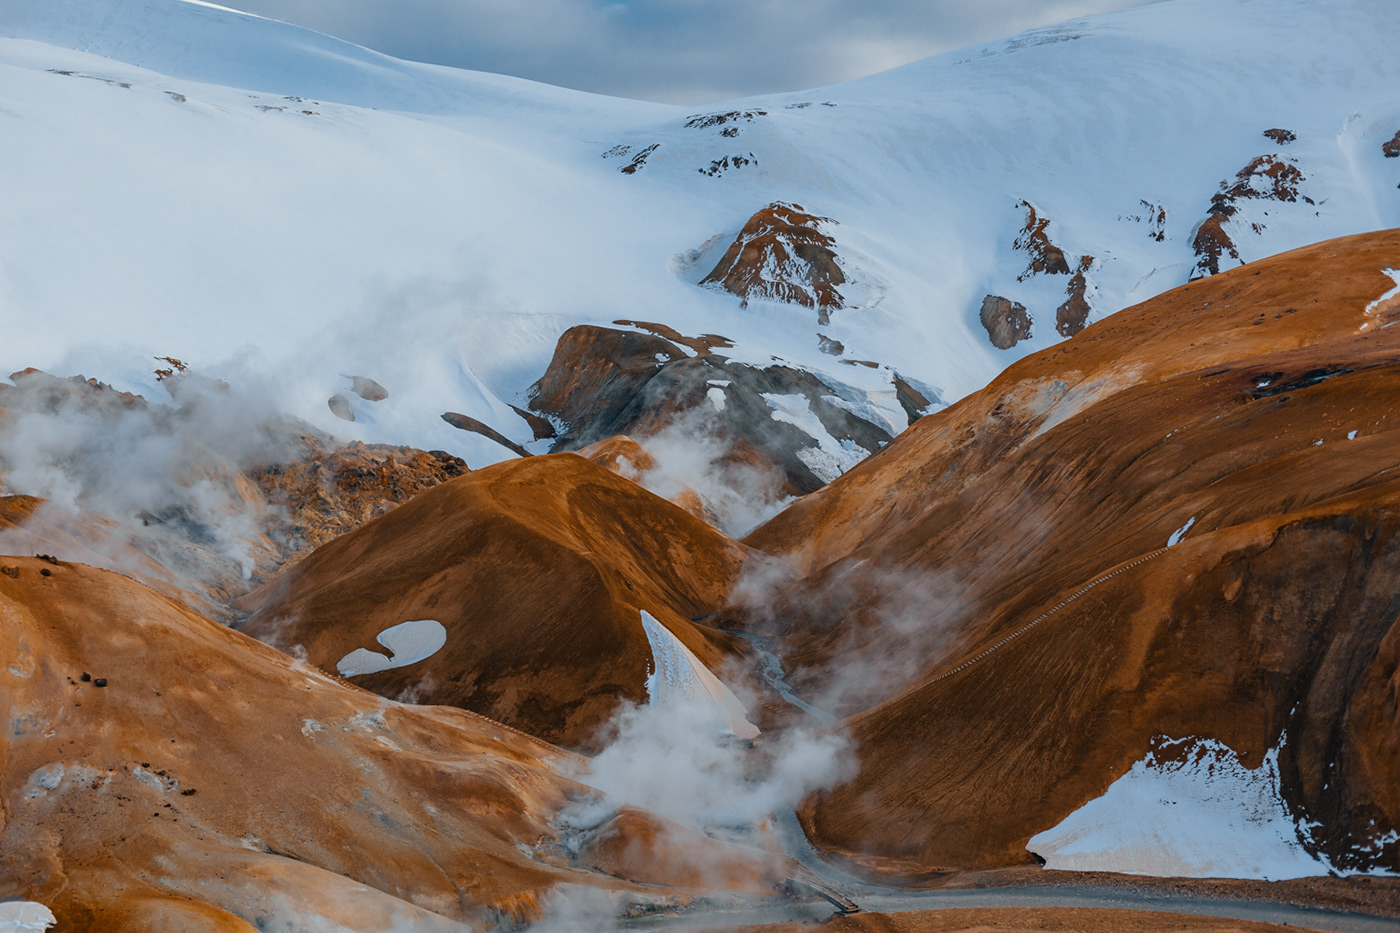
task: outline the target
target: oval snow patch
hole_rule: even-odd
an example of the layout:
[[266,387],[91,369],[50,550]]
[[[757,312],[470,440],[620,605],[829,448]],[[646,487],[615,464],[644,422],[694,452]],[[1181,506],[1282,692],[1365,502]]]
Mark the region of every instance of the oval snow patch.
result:
[[443,647],[446,641],[446,629],[439,621],[427,619],[404,622],[384,630],[376,638],[389,651],[389,655],[360,648],[349,653],[338,662],[337,669],[342,676],[348,677],[367,674],[406,666],[430,657]]
[[56,923],[56,919],[51,911],[42,904],[26,901],[0,903],[0,933],[40,933]]

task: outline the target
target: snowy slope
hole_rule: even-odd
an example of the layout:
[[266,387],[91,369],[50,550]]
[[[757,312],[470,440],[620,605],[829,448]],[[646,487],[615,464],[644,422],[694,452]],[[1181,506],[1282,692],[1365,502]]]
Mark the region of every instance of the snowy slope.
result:
[[[515,412],[567,326],[628,318],[729,337],[739,360],[787,359],[868,391],[889,390],[891,367],[955,399],[983,385],[1013,359],[1057,341],[1055,313],[1069,275],[1023,275],[1029,258],[1013,246],[1031,204],[1072,263],[1087,255],[1091,320],[1185,282],[1197,260],[1191,242],[1220,186],[1262,153],[1292,160],[1303,177],[1295,201],[1244,200],[1228,226],[1243,261],[1336,235],[1400,224],[1400,160],[1383,158],[1379,145],[1400,127],[1400,24],[1373,0],[1174,0],[987,43],[831,88],[690,110],[588,95],[507,78],[402,62],[298,28],[186,0],[12,0],[1,8],[0,65],[0,310],[8,327],[0,365],[93,375],[158,398],[152,356],[173,356],[272,398],[276,405],[341,436],[447,449],[478,465],[509,455],[500,446],[442,423],[440,412],[461,411],[524,443],[533,435]],[[685,256],[777,199],[830,218],[839,256],[860,282],[859,296],[820,327],[811,308],[751,301],[695,285],[707,269],[687,268]],[[1024,303],[1034,317],[1033,336],[1005,352],[991,347],[977,314],[987,293]],[[337,420],[326,403],[357,375],[377,380],[390,396],[374,404],[351,396],[356,422]],[[818,331],[845,345],[844,359],[877,361],[881,368],[848,365],[818,351]],[[755,115],[706,126],[690,117],[736,110]],[[1298,137],[1283,147],[1260,134],[1279,126]],[[654,145],[636,172],[619,170]]]

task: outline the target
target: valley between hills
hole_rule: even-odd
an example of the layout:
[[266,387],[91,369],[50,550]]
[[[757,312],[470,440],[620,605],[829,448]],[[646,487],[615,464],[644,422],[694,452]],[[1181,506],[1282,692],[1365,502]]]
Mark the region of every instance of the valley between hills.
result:
[[[182,933],[715,930],[851,932],[1400,930],[1400,364],[1400,31],[1372,4],[1251,3],[1174,0],[1015,36],[816,92],[749,99],[701,113],[394,60],[306,30],[187,0],[79,0],[23,1],[0,16],[0,176],[0,311],[7,328],[0,414],[0,930]],[[1159,63],[1207,61],[1221,42],[1236,51],[1199,109],[1172,103],[1194,80]],[[1140,83],[1102,88],[1090,51]]]

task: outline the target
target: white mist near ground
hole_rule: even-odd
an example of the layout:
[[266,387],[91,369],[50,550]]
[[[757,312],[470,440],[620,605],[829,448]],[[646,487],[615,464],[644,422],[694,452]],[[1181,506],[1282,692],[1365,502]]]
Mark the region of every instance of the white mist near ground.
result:
[[618,928],[617,917],[624,897],[620,892],[563,883],[555,887],[547,897],[543,906],[543,918],[529,927],[531,933],[607,933]]
[[729,733],[714,707],[699,703],[622,707],[609,724],[610,743],[573,777],[605,794],[605,798],[581,803],[567,816],[570,823],[583,827],[595,826],[624,805],[640,808],[701,832],[712,827],[751,828],[779,810],[791,809],[812,791],[848,778],[852,761],[846,737],[836,733],[793,730],[753,748]]
[[276,413],[270,399],[255,391],[235,390],[225,383],[188,373],[167,382],[173,404],[148,403],[83,383],[29,373],[4,392],[0,438],[0,490],[47,499],[40,524],[68,531],[37,541],[23,528],[10,532],[0,549],[24,552],[41,546],[64,552],[55,555],[127,570],[137,558],[128,547],[168,568],[249,579],[255,568],[269,506],[240,472],[255,464],[274,461],[290,449],[293,430]]
[[636,439],[655,462],[650,469],[623,474],[663,499],[674,500],[689,490],[698,495],[718,528],[731,537],[739,538],[778,513],[793,500],[781,493],[782,478],[777,469],[729,461],[732,444],[720,435],[704,409],[691,409],[684,412],[657,434]]

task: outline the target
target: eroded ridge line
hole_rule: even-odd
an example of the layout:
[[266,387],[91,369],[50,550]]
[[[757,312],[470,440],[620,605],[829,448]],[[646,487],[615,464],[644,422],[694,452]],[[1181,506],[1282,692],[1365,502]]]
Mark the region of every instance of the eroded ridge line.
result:
[[927,687],[960,673],[990,655],[1073,602],[1094,588],[1118,575],[1156,558],[1167,552],[1170,546],[1166,546],[1148,553],[1092,581],[1027,623],[969,659],[925,682],[921,687]]

